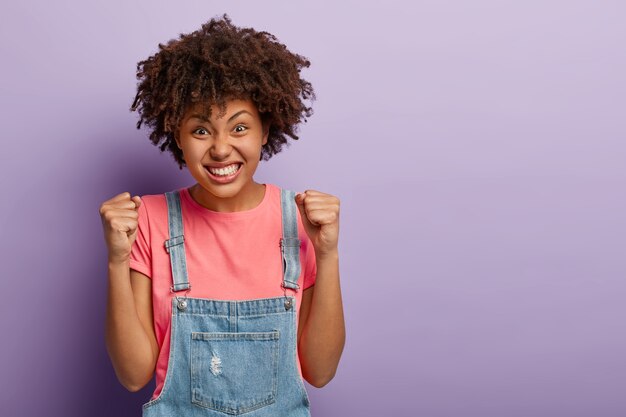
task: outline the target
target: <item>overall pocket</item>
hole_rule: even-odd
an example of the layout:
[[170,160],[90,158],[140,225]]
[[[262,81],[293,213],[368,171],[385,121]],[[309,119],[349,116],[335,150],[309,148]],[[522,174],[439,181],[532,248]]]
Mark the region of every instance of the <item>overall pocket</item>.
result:
[[232,333],[191,332],[191,391],[193,404],[232,415],[242,414],[274,403],[276,398],[279,346],[279,331],[264,332]]

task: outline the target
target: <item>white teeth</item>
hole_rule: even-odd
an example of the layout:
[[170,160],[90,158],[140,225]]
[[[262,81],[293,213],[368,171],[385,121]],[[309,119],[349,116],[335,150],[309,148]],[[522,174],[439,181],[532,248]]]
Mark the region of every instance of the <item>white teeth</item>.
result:
[[215,168],[207,167],[207,168],[212,174],[222,176],[226,176],[234,174],[238,169],[239,165],[237,164],[232,164],[232,165],[222,168]]

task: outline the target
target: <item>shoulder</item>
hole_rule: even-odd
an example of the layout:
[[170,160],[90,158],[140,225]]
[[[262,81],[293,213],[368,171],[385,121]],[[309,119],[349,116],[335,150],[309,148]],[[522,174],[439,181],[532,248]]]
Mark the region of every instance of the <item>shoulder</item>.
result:
[[167,205],[166,200],[165,193],[160,194],[148,194],[140,196],[144,210],[150,213],[151,216],[154,213],[156,215],[164,208],[166,209]]
[[271,183],[275,190],[275,202],[277,210],[281,211],[285,209],[282,205],[283,203],[282,199],[285,198],[285,205],[291,205],[292,207],[291,213],[295,214],[297,225],[298,235],[302,243],[302,247],[304,248],[308,247],[310,240],[305,230],[300,211],[297,206],[295,199],[295,196],[301,192],[299,191],[293,190],[286,188],[282,188]]
[[290,213],[294,211],[298,219],[298,222],[300,222],[300,214],[296,204],[295,197],[299,192],[288,188],[281,187],[277,185],[273,184],[267,184],[271,196],[272,204],[272,210],[274,211],[283,212],[287,209]]
[[[142,203],[139,209],[139,214],[152,220],[167,219],[168,210],[167,207],[166,192],[158,194],[146,194],[140,196]],[[183,187],[179,189],[171,190],[170,192],[178,191],[181,195],[184,191]]]
[[186,192],[186,188],[182,187],[158,194],[146,194],[140,196],[142,203],[145,203],[148,209],[153,209],[160,210],[168,207],[167,206],[166,194],[171,193],[178,192],[182,199],[183,194]]
[[292,190],[287,188],[281,187],[275,184],[268,183],[267,185],[274,199],[280,202],[283,197],[292,198],[292,200],[299,191]]
[[148,194],[140,196],[141,200],[147,204],[150,205],[161,204],[159,203],[165,202],[165,193],[161,193],[163,194]]

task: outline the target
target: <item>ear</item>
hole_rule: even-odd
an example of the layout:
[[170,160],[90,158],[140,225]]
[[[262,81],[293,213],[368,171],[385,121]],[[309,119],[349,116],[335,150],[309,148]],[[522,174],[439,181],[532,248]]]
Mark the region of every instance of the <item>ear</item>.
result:
[[270,124],[269,122],[264,122],[263,125],[263,132],[262,145],[266,145],[268,141],[269,132]]
[[177,128],[173,133],[174,138],[178,147],[178,148],[182,150],[182,148],[180,142],[179,131]]

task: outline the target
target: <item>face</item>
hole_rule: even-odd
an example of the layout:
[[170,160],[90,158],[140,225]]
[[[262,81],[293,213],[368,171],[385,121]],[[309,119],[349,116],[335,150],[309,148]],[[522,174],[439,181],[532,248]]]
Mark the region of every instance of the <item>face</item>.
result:
[[259,113],[253,101],[249,99],[245,100],[236,99],[227,101],[226,113],[220,118],[216,118],[219,112],[218,106],[213,105],[210,119],[199,111],[197,107],[190,109],[183,118],[176,138],[177,144],[182,151],[188,170],[198,183],[192,189],[192,196],[202,205],[216,211],[234,211],[245,209],[262,195],[264,186],[253,181],[253,176],[259,163],[262,147],[268,140],[268,129],[264,129]]

